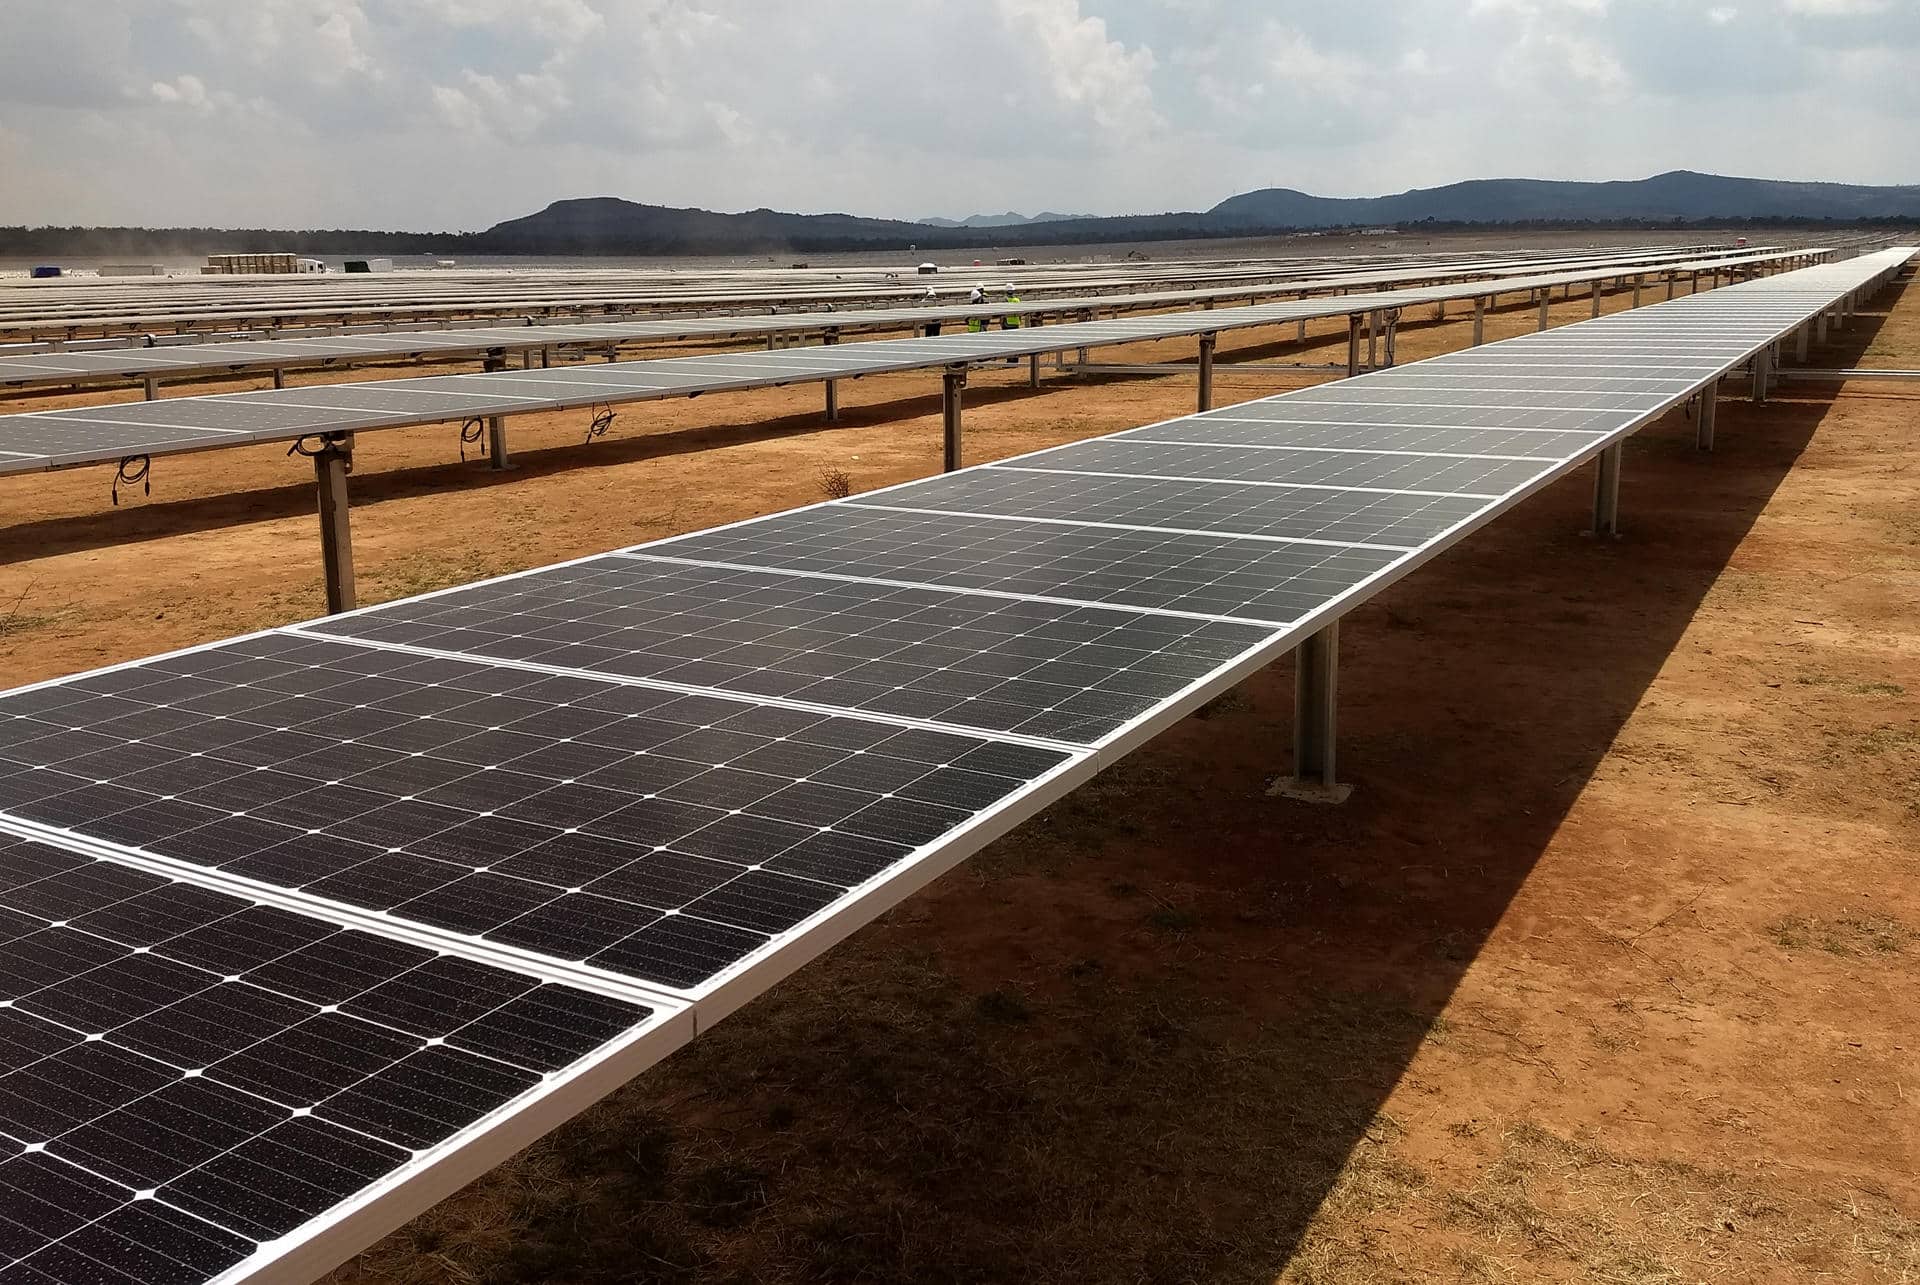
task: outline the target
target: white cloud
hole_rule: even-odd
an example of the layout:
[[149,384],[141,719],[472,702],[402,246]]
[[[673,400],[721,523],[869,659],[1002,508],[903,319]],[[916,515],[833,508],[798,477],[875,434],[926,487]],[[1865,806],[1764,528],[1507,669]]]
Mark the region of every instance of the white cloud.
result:
[[6,0],[9,28],[34,38],[0,42],[0,123],[4,121],[0,221],[467,228],[526,213],[560,197],[607,194],[671,205],[839,210],[899,216],[1042,208],[1120,212],[1206,207],[1234,192],[1271,184],[1352,196],[1486,175],[1615,178],[1680,167],[1810,178],[1915,182],[1910,121],[1920,117],[1920,4],[1863,0],[1373,0],[1363,9],[1279,0],[829,0],[106,0]]
[[1150,77],[1156,63],[1151,49],[1130,49],[1110,38],[1104,20],[1082,14],[1080,0],[995,0],[998,13],[1018,42],[1036,42],[1046,83],[1056,101],[1090,117],[1099,130],[1131,142],[1158,130],[1162,122],[1154,108]]
[[1821,17],[1874,15],[1887,12],[1891,7],[1891,0],[1784,0],[1784,7],[1788,12],[1801,15]]

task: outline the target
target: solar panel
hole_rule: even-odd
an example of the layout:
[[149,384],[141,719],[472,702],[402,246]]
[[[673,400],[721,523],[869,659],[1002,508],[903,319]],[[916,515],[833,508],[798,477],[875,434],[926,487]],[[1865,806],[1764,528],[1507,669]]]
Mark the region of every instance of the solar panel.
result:
[[1063,603],[921,588],[897,588],[764,571],[688,566],[640,557],[612,556],[314,623],[312,632],[777,699],[805,706],[880,714],[1086,745],[1264,637],[1263,627]]
[[547,1091],[583,1060],[661,1030],[669,1010],[611,998],[47,845],[0,834],[0,1145],[0,1272],[8,1281],[108,1283],[207,1280],[376,1186],[401,1183],[475,1126]]
[[[253,1277],[297,1250],[322,1267],[623,1079],[954,863],[1516,502],[1622,439],[1784,328],[1898,267],[1903,252],[1611,320],[1584,339],[1537,335],[1427,365],[1458,398],[1423,406],[1429,432],[1539,439],[1527,452],[1340,447],[1293,440],[1337,421],[1377,424],[1383,380],[1362,379],[1012,461],[0,694],[0,1142],[0,1244],[11,1280],[79,1282]],[[1551,350],[1607,381],[1631,377],[1639,358],[1607,355],[1612,337],[1681,333],[1691,342],[1668,362],[1696,382],[1641,389],[1491,387],[1476,369]],[[1563,404],[1633,397],[1604,411],[1599,432],[1568,431]],[[1375,485],[1409,479],[1485,489],[1426,492]],[[1208,440],[1266,423],[1262,442]]]
[[[0,702],[0,813],[53,830],[68,831],[334,903],[675,988],[697,988],[875,876],[1077,757],[1065,746],[1021,744],[732,696],[586,678],[459,658],[396,653],[291,631],[272,633],[35,689]],[[380,613],[325,624],[375,622]],[[488,651],[477,628],[472,657]]]
[[651,556],[685,557],[694,563],[791,570],[858,580],[967,589],[1072,604],[1129,606],[1165,613],[1272,623],[1290,622],[1391,564],[1397,551],[1171,532],[860,506],[800,509],[750,524],[697,533],[647,547]]

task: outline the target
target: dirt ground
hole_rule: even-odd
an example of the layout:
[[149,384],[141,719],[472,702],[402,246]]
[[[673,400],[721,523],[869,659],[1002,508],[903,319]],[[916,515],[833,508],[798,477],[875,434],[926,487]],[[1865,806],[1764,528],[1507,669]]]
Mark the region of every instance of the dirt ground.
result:
[[[1286,664],[1261,674],[991,848],[572,1124],[340,1270],[337,1285],[383,1282],[1413,1282],[1887,1282],[1920,1280],[1920,614],[1920,393],[1858,383],[1842,391],[1792,384],[1764,408],[1723,399],[1715,454],[1702,456],[1678,413],[1627,444],[1620,541],[1583,538],[1590,482],[1578,475],[1527,503],[1354,614],[1343,632],[1341,757],[1356,795],[1339,809],[1265,798],[1286,763],[1293,679]],[[822,428],[817,386],[622,408],[610,437],[585,445],[583,412],[512,420],[518,471],[458,463],[452,427],[364,436],[352,485],[362,600],[373,601],[818,499],[823,471],[844,470],[863,491],[938,468],[938,377],[921,372],[842,383],[843,427]],[[276,447],[158,461],[153,492],[107,504],[108,469],[0,481],[0,687],[314,615],[320,603],[310,474]],[[1036,394],[1012,371],[977,375],[968,397],[967,458],[980,461],[1187,412],[1191,379],[1054,380]],[[1883,293],[1815,364],[1920,366],[1920,290]],[[1335,360],[1332,322],[1303,350],[1278,331],[1223,338],[1222,359]],[[1402,335],[1402,360],[1462,346],[1465,325],[1415,317]],[[1221,371],[1222,404],[1303,382]],[[1491,337],[1532,328],[1532,310],[1516,306],[1489,320]],[[1190,356],[1186,342],[1139,346],[1113,359]]]

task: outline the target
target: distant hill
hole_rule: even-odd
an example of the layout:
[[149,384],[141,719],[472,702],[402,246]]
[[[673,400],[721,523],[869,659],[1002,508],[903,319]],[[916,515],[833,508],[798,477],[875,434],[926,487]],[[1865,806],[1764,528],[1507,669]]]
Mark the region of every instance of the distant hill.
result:
[[1920,220],[1920,186],[1863,186],[1738,178],[1677,171],[1631,182],[1477,180],[1371,198],[1326,198],[1280,187],[1238,194],[1205,211],[1107,217],[1011,213],[914,222],[836,214],[803,215],[760,209],[734,214],[642,204],[612,197],[569,199],[478,233],[105,228],[0,227],[0,254],[23,256],[189,254],[235,250],[384,253],[590,255],[791,254],[888,249],[969,250],[1237,236],[1335,228],[1417,224],[1426,228],[1507,225],[1541,227],[1776,225]]
[[1478,180],[1372,198],[1324,198],[1289,189],[1265,189],[1228,198],[1207,212],[1209,219],[1224,227],[1241,228],[1366,226],[1426,221],[1474,223],[1534,221],[1679,221],[1770,219],[1810,220],[1920,217],[1920,186],[1881,187],[1739,178],[1675,171],[1636,181],[1588,182],[1533,180]]
[[646,205],[611,197],[558,200],[539,212],[498,224],[477,236],[480,252],[552,254],[638,253],[681,254],[783,251],[866,246],[906,246],[930,230],[906,221],[870,219],[844,214],[799,215],[760,209],[738,214]]
[[921,224],[938,228],[974,228],[1024,226],[1043,223],[1090,220],[1096,216],[1061,214],[1045,210],[1031,217],[1010,211],[999,215],[976,214],[957,220],[930,216],[916,221]]
[[555,202],[545,210],[477,234],[469,252],[524,253],[780,253],[875,248],[969,249],[1218,236],[1416,223],[1450,225],[1635,223],[1660,225],[1710,222],[1920,219],[1920,186],[1878,187],[1736,178],[1677,171],[1642,180],[1598,183],[1543,180],[1477,180],[1371,198],[1327,198],[1289,189],[1267,189],[1234,196],[1206,211],[1108,217],[1003,214],[906,222],[840,214],[796,215],[762,209],[734,215],[645,205],[607,197]]

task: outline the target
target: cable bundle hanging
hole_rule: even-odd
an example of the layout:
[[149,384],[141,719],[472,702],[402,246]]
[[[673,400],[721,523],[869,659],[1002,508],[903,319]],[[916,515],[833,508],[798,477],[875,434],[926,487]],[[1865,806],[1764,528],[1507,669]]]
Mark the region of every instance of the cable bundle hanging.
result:
[[460,427],[459,433],[460,449],[460,458],[463,464],[466,460],[465,448],[470,444],[478,445],[482,458],[486,453],[483,420],[479,417],[474,417],[465,421]]
[[114,506],[118,506],[118,488],[123,483],[130,486],[136,483],[141,484],[143,495],[150,497],[151,491],[150,475],[151,459],[147,454],[123,458],[119,463],[115,477],[110,486],[110,496]]
[[616,413],[611,404],[600,404],[595,406],[593,416],[586,433],[586,441],[589,445],[595,438],[605,436],[616,418]]
[[288,458],[297,455],[308,458],[315,458],[330,450],[339,452],[343,459],[345,472],[351,474],[353,463],[351,448],[343,449],[351,439],[352,433],[320,433],[305,436],[295,440],[287,451]]

